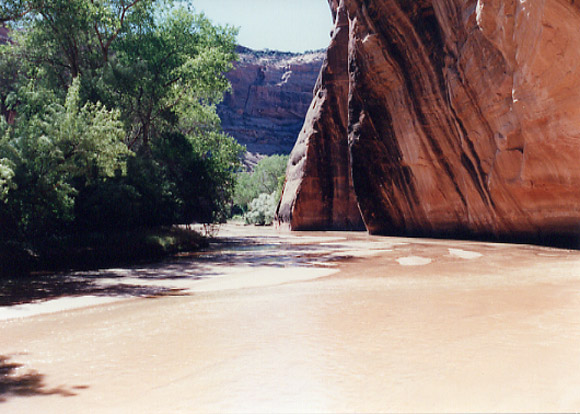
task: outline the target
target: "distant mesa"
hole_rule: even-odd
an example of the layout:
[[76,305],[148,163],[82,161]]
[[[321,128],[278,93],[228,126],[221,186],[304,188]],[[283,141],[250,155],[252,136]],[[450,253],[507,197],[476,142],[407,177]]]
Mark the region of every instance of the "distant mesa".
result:
[[232,91],[226,95],[223,102],[218,107],[218,113],[222,121],[223,129],[238,140],[241,144],[245,145],[250,153],[261,155],[289,154],[303,125],[305,115],[312,100],[314,87],[325,55],[323,51],[314,51],[301,54],[273,51],[257,51],[240,46],[236,49],[240,60],[227,75],[232,85]]

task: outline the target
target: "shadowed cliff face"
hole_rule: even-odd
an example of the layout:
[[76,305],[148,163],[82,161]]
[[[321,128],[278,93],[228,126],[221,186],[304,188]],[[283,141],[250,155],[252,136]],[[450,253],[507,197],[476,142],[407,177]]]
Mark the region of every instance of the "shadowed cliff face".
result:
[[[348,57],[348,91],[336,90],[336,99],[348,101],[348,113],[344,119],[350,151],[349,167],[360,210],[367,228],[371,233],[465,236],[525,237],[576,236],[580,233],[580,133],[580,38],[577,34],[580,21],[578,6],[567,0],[542,0],[531,2],[512,0],[370,0],[329,0],[336,23],[348,31],[348,40],[334,38]],[[336,163],[345,161],[334,156],[329,163],[323,157],[319,169],[337,171]],[[300,211],[294,208],[293,213],[279,216],[292,225]],[[286,187],[299,200],[301,196],[300,184]],[[290,196],[285,192],[280,211],[288,210]],[[341,22],[340,9],[345,9],[348,26]],[[304,183],[313,173],[306,169]],[[321,89],[325,88],[325,78],[321,76]],[[326,198],[333,192],[322,190]]]
[[328,229],[364,229],[354,193],[350,171],[350,159],[348,147],[347,132],[348,90],[349,86],[348,73],[348,20],[345,8],[341,8],[335,15],[335,26],[331,42],[314,91],[314,98],[306,116],[304,125],[289,159],[285,187],[277,214],[280,222],[289,224],[292,229],[299,230]]

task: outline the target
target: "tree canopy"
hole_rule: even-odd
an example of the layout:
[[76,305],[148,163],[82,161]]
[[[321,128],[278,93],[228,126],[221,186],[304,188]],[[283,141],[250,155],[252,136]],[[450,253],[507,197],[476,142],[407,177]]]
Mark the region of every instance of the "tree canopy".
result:
[[10,27],[12,41],[0,46],[0,105],[5,118],[0,125],[0,223],[22,238],[40,237],[81,227],[149,226],[197,221],[210,222],[223,218],[231,199],[243,148],[223,132],[214,107],[230,87],[225,75],[235,59],[235,28],[213,26],[205,16],[194,13],[187,3],[168,0],[0,0],[0,21]]
[[234,194],[234,206],[244,215],[246,222],[253,224],[271,224],[273,221],[277,204],[280,198],[285,177],[286,169],[289,157],[282,155],[274,155],[262,158],[255,167],[253,171],[243,172],[239,172]]

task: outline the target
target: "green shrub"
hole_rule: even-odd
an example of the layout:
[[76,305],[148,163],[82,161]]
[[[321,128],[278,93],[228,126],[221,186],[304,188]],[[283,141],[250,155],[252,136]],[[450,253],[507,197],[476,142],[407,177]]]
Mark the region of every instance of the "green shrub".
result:
[[230,86],[225,74],[235,62],[236,28],[214,26],[202,15],[196,15],[182,2],[167,1],[83,0],[54,0],[36,1],[0,0],[0,13],[11,30],[12,41],[0,46],[0,109],[8,121],[0,123],[0,242],[12,242],[35,251],[48,240],[77,236],[88,230],[97,231],[128,230],[195,221],[206,223],[222,221],[230,208],[236,173],[239,169],[242,147],[222,132],[216,106]]
[[0,159],[0,203],[7,196],[8,192],[13,186],[13,182],[14,172],[12,168],[12,164],[8,159],[2,158],[4,159]]
[[[2,164],[10,167],[10,171],[2,167],[4,179],[4,220],[11,219],[18,226],[21,237],[34,238],[62,231],[73,222],[75,200],[79,189],[125,169],[125,160],[131,153],[123,143],[124,131],[119,119],[119,112],[107,109],[100,104],[87,103],[81,106],[79,98],[79,81],[78,77],[69,89],[64,105],[57,100],[46,103],[44,111],[29,118],[20,120],[16,126],[8,130],[0,143],[0,158],[4,159]],[[7,182],[11,186],[10,191],[6,192]]]
[[245,216],[246,223],[258,225],[271,225],[274,219],[279,196],[277,192],[274,192],[270,194],[263,193],[249,203],[249,209]]
[[260,160],[252,172],[242,172],[238,174],[237,181],[234,193],[234,206],[243,213],[248,212],[250,203],[262,194],[270,195],[277,192],[276,199],[280,196],[285,176],[287,162],[289,157],[284,155],[273,155]]

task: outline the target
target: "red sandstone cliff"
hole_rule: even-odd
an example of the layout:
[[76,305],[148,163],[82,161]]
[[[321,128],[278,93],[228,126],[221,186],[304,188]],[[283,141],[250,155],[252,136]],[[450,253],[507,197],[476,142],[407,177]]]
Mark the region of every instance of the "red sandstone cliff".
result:
[[[348,87],[332,88],[321,73],[320,87],[326,101],[348,102],[348,111],[327,110],[314,99],[305,125],[313,131],[299,139],[291,158],[301,160],[302,167],[291,166],[278,217],[295,229],[332,227],[324,210],[336,200],[335,188],[320,184],[318,198],[311,189],[313,181],[344,182],[344,170],[350,170],[358,204],[367,229],[373,233],[514,237],[521,236],[542,237],[580,235],[580,69],[580,9],[571,0],[414,0],[329,0],[338,30],[349,32],[332,37],[341,60],[347,59]],[[334,157],[333,142],[348,142],[349,156]]]
[[303,124],[305,115],[312,99],[312,92],[324,58],[324,51],[299,54],[270,51],[254,51],[250,49],[238,47],[239,61],[235,63],[235,68],[226,75],[232,84],[232,91],[226,95],[223,103],[218,106],[218,113],[222,121],[222,128],[248,148],[249,152],[269,155],[277,153],[285,154],[289,153]]
[[364,229],[353,188],[350,170],[350,158],[347,137],[348,90],[349,86],[348,69],[348,21],[346,10],[342,8],[339,15],[335,14],[335,26],[332,37],[314,92],[314,98],[305,119],[304,126],[292,151],[287,170],[285,188],[278,208],[277,215],[280,221],[289,224],[292,229]]

